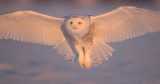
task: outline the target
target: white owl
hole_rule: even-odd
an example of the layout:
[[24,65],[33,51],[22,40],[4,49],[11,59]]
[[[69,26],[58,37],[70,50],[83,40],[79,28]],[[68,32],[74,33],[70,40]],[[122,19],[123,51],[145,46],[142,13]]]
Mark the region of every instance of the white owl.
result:
[[97,16],[81,15],[75,15],[67,16],[64,18],[58,18],[45,15],[36,12],[30,11],[22,11],[9,14],[3,15],[0,16],[0,38],[3,39],[10,39],[27,42],[38,43],[53,46],[58,52],[59,53],[64,55],[66,59],[68,59],[73,62],[74,60],[78,58],[78,61],[81,67],[90,68],[93,64],[97,65],[102,63],[102,60],[108,60],[108,57],[111,56],[114,49],[110,46],[105,43],[109,43],[114,42],[125,40],[134,37],[146,34],[146,33],[160,31],[160,13],[158,12],[153,11],[140,8],[127,6],[122,6],[124,7],[120,7],[115,10],[105,14]]

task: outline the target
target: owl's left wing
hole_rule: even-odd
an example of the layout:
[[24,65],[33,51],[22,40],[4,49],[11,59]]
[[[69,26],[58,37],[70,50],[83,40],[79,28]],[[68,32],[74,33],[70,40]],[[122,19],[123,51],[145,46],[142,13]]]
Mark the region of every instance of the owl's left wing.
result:
[[146,34],[146,33],[160,31],[160,12],[157,12],[140,8],[127,6],[123,6],[125,7],[120,7],[115,10],[105,14],[98,16],[92,17],[91,20],[94,25],[95,37],[100,40],[106,42],[115,42],[138,36]]

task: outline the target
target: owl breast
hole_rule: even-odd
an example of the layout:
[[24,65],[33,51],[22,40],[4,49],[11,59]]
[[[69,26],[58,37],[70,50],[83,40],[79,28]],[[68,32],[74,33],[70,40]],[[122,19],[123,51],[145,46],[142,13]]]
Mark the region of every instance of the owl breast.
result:
[[93,28],[90,28],[88,32],[82,36],[78,36],[70,35],[69,36],[71,40],[74,45],[79,45],[83,47],[87,45],[92,45],[93,43],[94,34],[93,33]]

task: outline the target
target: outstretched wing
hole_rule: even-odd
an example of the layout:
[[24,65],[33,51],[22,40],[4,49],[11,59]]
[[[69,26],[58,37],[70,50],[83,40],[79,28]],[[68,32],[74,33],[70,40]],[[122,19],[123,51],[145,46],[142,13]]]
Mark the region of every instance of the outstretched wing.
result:
[[45,15],[36,12],[30,11],[19,11],[21,12],[16,12],[4,15],[0,15],[0,39],[10,39],[27,42],[37,43],[42,44],[56,46],[60,46],[58,47],[53,47],[58,51],[62,51],[61,49],[63,48],[63,52],[59,53],[65,55],[66,55],[67,52],[68,59],[71,59],[71,57],[68,57],[72,55],[73,56],[74,54],[70,47],[65,38],[62,29],[61,31],[61,26],[63,22],[63,20],[62,18],[58,18]]
[[60,29],[61,24],[63,20],[64,19],[52,17],[35,12],[31,11],[19,11],[21,12],[16,12],[0,16],[0,38],[3,39],[11,39],[15,40],[28,42],[37,43],[48,45],[55,45],[59,42],[64,39],[62,31]]
[[98,16],[92,17],[91,20],[94,25],[95,35],[96,39],[103,40],[101,41],[108,42],[115,42],[138,36],[146,34],[146,33],[160,31],[160,13],[158,12],[153,11],[140,8],[127,6],[122,6],[124,7],[120,7],[115,10],[105,14]]

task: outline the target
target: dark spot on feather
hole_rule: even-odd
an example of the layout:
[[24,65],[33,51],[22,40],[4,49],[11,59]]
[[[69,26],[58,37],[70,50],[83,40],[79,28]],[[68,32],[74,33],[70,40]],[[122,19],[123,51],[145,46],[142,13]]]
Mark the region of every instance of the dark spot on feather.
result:
[[70,57],[73,58],[73,56]]

